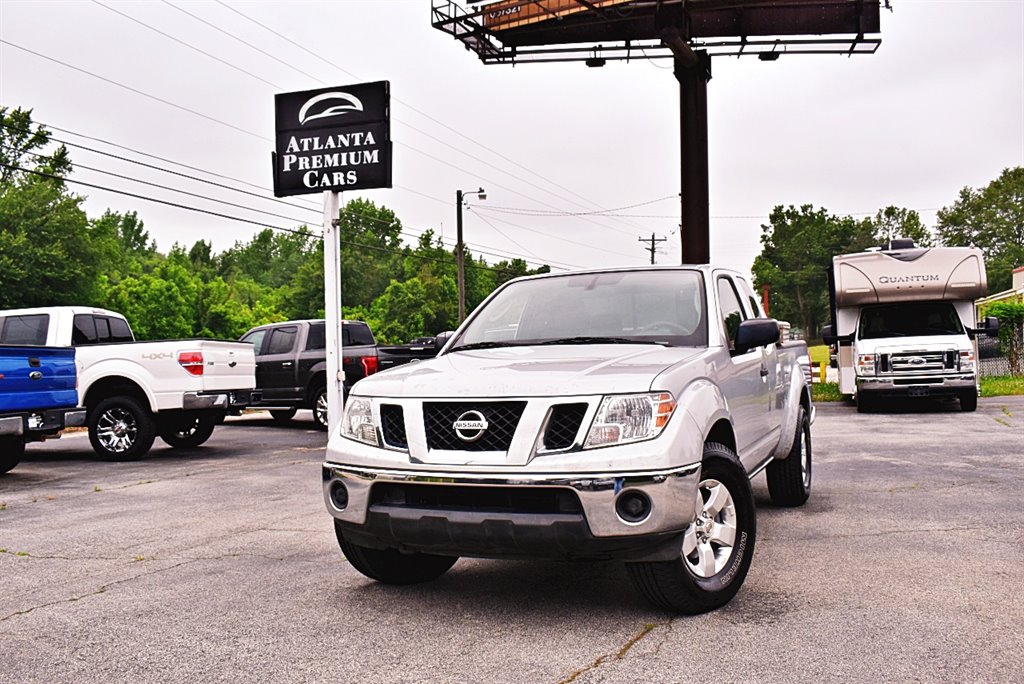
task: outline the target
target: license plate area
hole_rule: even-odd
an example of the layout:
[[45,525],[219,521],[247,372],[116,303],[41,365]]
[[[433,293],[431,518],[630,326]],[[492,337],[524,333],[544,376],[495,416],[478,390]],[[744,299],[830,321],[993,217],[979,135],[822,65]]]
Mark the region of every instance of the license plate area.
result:
[[930,388],[926,387],[908,387],[908,393],[910,397],[925,397],[930,395]]

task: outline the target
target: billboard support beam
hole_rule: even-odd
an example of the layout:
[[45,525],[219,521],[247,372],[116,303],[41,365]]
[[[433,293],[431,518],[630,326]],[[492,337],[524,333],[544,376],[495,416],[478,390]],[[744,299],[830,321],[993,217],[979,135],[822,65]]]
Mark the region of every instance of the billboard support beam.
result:
[[681,264],[705,264],[710,262],[710,230],[708,168],[708,129],[707,84],[711,77],[711,59],[707,52],[697,51],[694,66],[687,66],[684,58],[676,57],[674,72],[680,88],[681,194]]

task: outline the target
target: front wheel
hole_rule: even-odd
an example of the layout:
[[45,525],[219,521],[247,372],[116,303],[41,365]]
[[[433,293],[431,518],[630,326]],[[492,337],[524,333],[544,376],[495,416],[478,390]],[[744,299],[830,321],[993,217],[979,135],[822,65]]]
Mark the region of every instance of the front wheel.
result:
[[809,497],[812,471],[812,457],[810,421],[806,411],[801,404],[798,411],[796,434],[792,448],[787,457],[782,460],[773,460],[766,468],[768,489],[773,503],[778,506],[794,507],[804,504]]
[[138,459],[147,453],[155,440],[156,428],[154,417],[137,399],[127,396],[114,396],[102,400],[90,410],[88,424],[90,442],[98,455],[108,460],[123,461]]
[[313,392],[312,412],[314,421],[319,430],[328,431],[328,403],[327,390],[326,386],[322,386]]
[[716,609],[730,601],[743,583],[752,559],[756,534],[756,513],[751,488],[745,472],[732,450],[722,444],[708,443],[704,449],[695,519],[685,531],[679,556],[672,560],[626,564],[635,583],[648,600],[660,608],[681,613],[696,614]]
[[421,553],[402,553],[395,549],[374,549],[353,544],[345,539],[339,525],[335,522],[336,535],[340,548],[352,567],[367,577],[386,584],[403,585],[432,581],[447,572],[458,560],[457,556],[443,556]]
[[211,436],[219,421],[217,414],[206,414],[200,415],[185,414],[172,417],[166,420],[159,433],[162,440],[173,448],[195,448],[206,442]]
[[0,474],[6,473],[15,467],[19,463],[25,452],[25,440],[23,436],[15,435],[7,435],[0,437]]
[[961,394],[959,398],[960,407],[963,412],[972,412],[976,411],[978,403],[978,398],[976,390],[971,390]]

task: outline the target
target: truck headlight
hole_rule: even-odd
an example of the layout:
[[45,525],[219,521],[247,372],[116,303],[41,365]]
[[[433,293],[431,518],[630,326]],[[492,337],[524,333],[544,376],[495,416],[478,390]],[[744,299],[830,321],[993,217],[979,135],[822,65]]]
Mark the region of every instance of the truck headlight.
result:
[[876,375],[876,354],[859,354],[856,369],[858,375]]
[[667,424],[677,404],[670,393],[651,393],[644,394],[608,396],[604,397],[593,421],[584,444],[584,448],[590,448],[635,442],[652,439],[658,436]]
[[346,403],[341,428],[342,435],[350,439],[376,446],[380,446],[377,435],[377,429],[374,423],[371,400],[362,398],[350,396]]
[[961,371],[966,371],[973,372],[975,369],[975,359],[973,350],[961,350],[959,353],[959,367]]

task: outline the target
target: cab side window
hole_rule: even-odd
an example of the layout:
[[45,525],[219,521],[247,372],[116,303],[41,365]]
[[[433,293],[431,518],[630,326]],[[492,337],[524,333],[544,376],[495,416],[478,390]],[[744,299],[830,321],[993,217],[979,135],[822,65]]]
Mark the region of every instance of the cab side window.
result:
[[736,337],[740,323],[746,318],[739,299],[732,282],[727,277],[719,277],[717,284],[718,296],[723,325],[731,354],[735,352],[735,345]]
[[298,329],[294,326],[289,326],[272,330],[269,341],[266,345],[265,354],[283,354],[291,352],[294,348]]
[[82,345],[97,344],[99,340],[96,327],[95,319],[92,315],[84,314],[79,314],[74,316],[73,322],[72,345],[75,346]]
[[267,332],[267,329],[260,329],[248,334],[241,339],[241,342],[253,344],[254,354],[259,355],[261,354],[261,347]]

